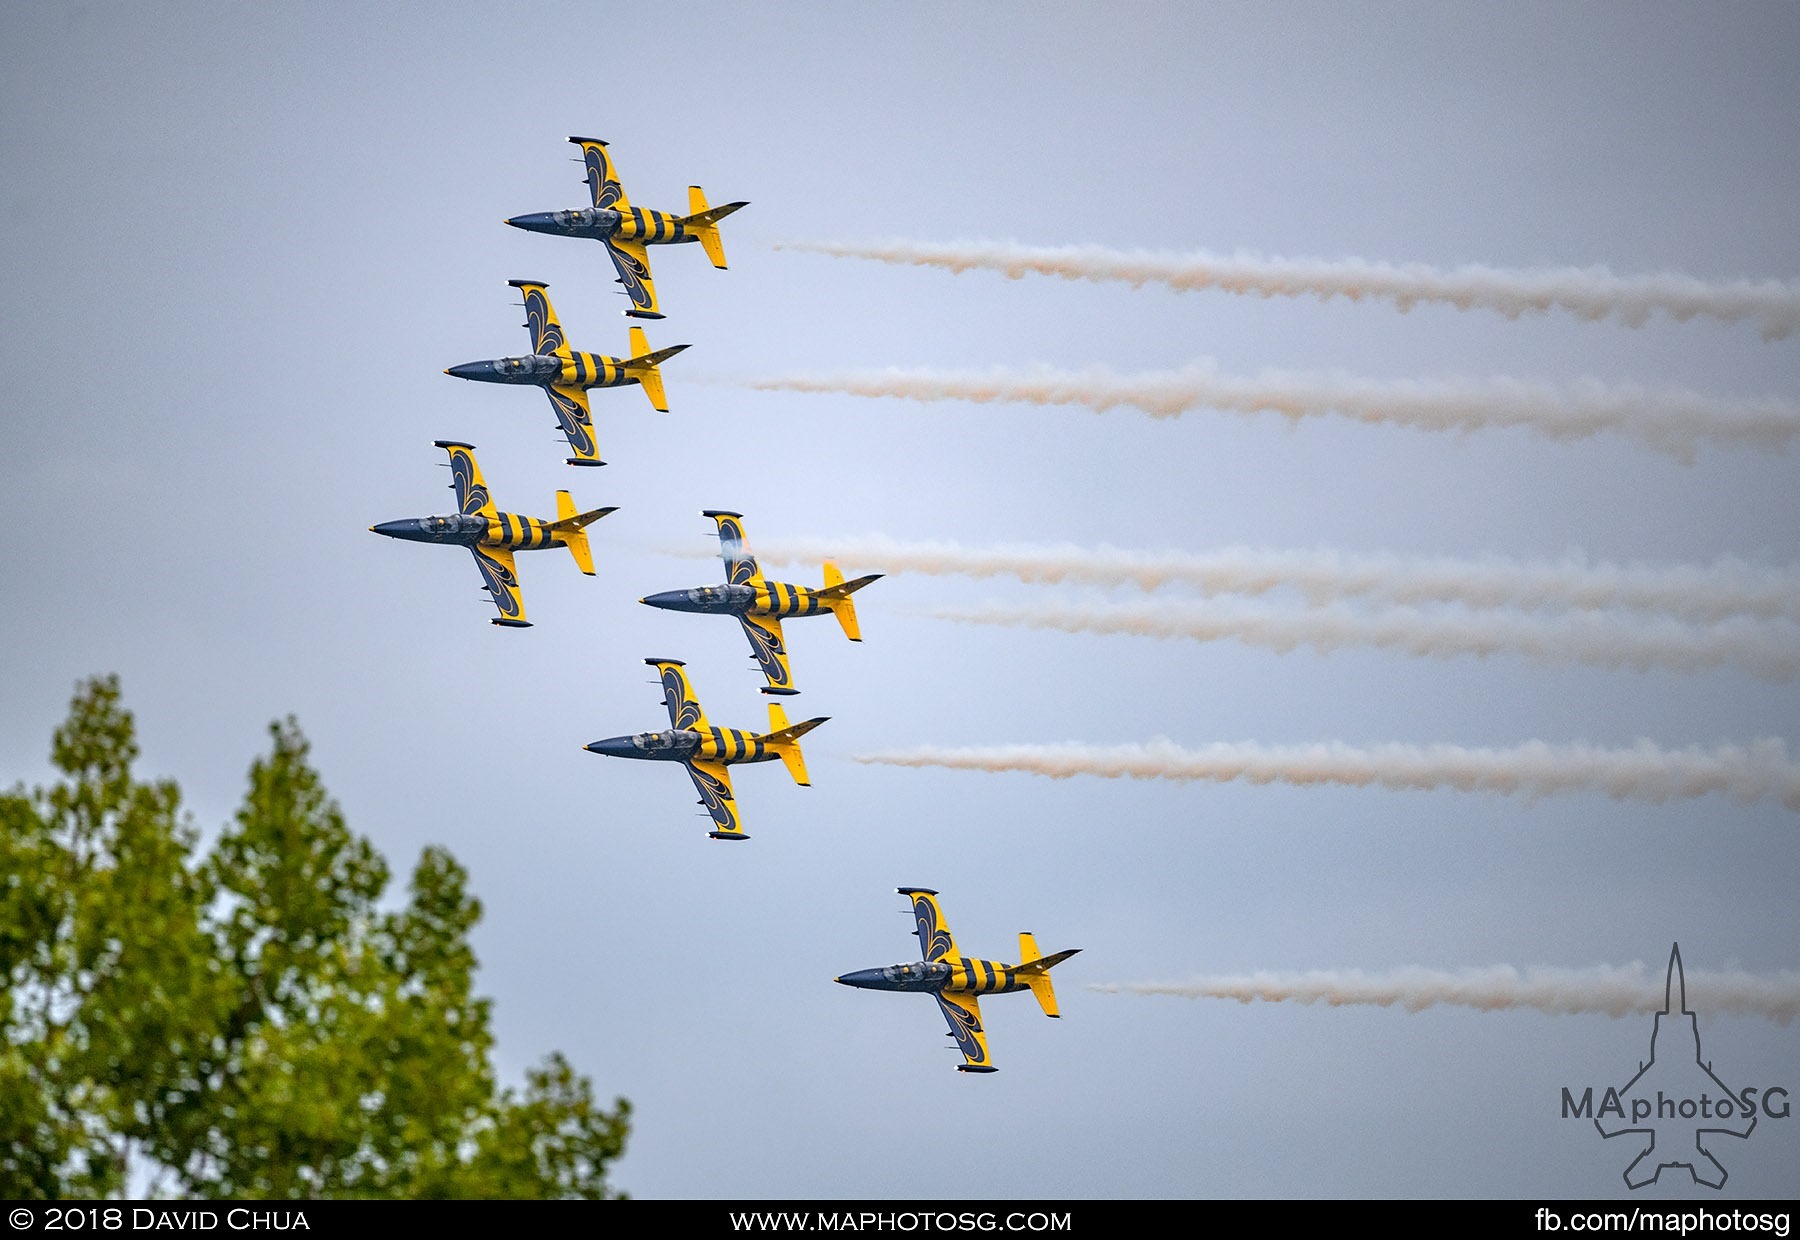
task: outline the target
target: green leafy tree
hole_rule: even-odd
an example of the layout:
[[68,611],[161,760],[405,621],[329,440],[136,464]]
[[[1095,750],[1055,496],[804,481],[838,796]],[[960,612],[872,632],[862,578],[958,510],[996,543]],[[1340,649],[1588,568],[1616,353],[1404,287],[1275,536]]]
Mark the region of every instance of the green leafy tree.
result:
[[629,1103],[596,1106],[591,1085],[556,1054],[528,1075],[523,1092],[498,1088],[491,1069],[490,1002],[472,992],[475,959],[466,938],[482,913],[460,866],[444,849],[425,849],[400,910],[382,911],[389,868],[369,842],[351,832],[308,761],[308,746],[292,719],[272,726],[272,752],[253,763],[244,805],[204,857],[173,783],[135,780],[136,736],[114,677],[82,684],[52,745],[59,783],[0,794],[0,1197],[79,1197],[152,1189],[211,1197],[613,1197],[605,1176],[628,1136]]

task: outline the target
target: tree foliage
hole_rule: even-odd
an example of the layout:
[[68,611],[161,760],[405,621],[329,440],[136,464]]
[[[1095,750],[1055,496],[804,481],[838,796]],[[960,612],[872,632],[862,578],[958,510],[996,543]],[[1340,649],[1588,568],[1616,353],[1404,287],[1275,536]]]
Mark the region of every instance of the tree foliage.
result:
[[438,847],[423,851],[403,907],[383,909],[389,867],[368,841],[351,832],[308,761],[308,745],[292,719],[271,726],[272,750],[253,764],[243,806],[204,856],[173,781],[139,782],[131,772],[138,745],[115,677],[82,684],[51,749],[61,779],[48,788],[0,792],[0,971],[0,1198],[87,1197],[150,1189],[210,1197],[609,1197],[606,1168],[624,1149],[630,1104],[597,1107],[590,1084],[556,1054],[529,1074],[523,1092],[498,1087],[491,1068],[490,1003],[472,990],[476,960],[466,940],[482,911],[454,857]]

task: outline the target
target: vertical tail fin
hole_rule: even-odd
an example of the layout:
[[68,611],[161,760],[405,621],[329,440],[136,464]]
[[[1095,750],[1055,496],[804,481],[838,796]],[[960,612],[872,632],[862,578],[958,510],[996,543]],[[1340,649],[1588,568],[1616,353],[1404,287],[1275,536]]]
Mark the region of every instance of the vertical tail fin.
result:
[[862,639],[856,611],[851,594],[879,578],[883,574],[874,574],[846,582],[835,563],[827,562],[823,565],[824,587],[820,593],[821,599],[834,615],[848,638],[859,643]]
[[769,707],[769,732],[759,739],[779,756],[797,784],[801,786],[811,786],[798,741],[800,737],[826,721],[827,717],[814,718],[791,726],[780,704],[770,702]]
[[1021,961],[1018,971],[1024,978],[1047,1017],[1058,1018],[1059,1013],[1049,970],[1078,952],[1080,949],[1067,950],[1048,957],[1041,957],[1033,935],[1022,931],[1019,936]]

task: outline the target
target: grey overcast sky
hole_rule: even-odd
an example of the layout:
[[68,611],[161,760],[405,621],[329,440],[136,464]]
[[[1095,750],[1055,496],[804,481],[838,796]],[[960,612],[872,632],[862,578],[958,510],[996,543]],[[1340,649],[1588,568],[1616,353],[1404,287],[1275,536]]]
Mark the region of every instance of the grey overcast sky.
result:
[[[1800,337],[1766,343],[1751,324],[1606,321],[1225,294],[904,268],[773,248],[787,240],[960,239],[1510,267],[1573,265],[1724,280],[1800,277],[1800,9],[1788,4],[275,5],[83,3],[0,10],[5,475],[10,495],[0,781],[47,779],[48,739],[80,677],[116,670],[140,725],[145,773],[177,777],[206,832],[230,817],[271,718],[296,714],[349,820],[405,871],[428,842],[452,849],[487,908],[476,937],[506,1080],[554,1048],[637,1112],[616,1183],[640,1198],[1621,1195],[1628,1152],[1558,1112],[1562,1086],[1623,1084],[1648,1052],[1650,1018],[1189,1000],[1090,989],[1258,971],[1660,964],[1677,939],[1691,969],[1794,970],[1800,821],[1781,803],[1147,782],[858,765],[853,755],[891,747],[1075,741],[1697,744],[1797,737],[1795,687],[1740,671],[1616,670],[1509,655],[1443,657],[987,628],[933,619],[933,608],[1091,597],[1007,581],[897,574],[860,593],[861,646],[824,618],[788,624],[802,712],[833,717],[806,741],[813,788],[765,765],[735,775],[748,844],[713,844],[679,769],[592,757],[587,740],[665,725],[645,656],[683,657],[714,723],[759,727],[764,699],[734,623],[640,607],[639,595],[719,580],[703,508],[739,509],[756,541],[854,535],[1191,551],[1244,548],[1788,566],[1800,561],[1794,456],[1707,444],[1686,464],[1615,432],[1563,443],[1518,429],[1457,433],[1199,410],[1182,417],[750,391],[756,375],[879,367],[1269,370],[1685,388],[1723,398],[1800,399]],[[504,216],[585,204],[569,133],[607,138],[634,203],[682,211],[688,183],[752,205],[725,223],[726,273],[691,246],[651,252],[665,311],[650,341],[694,346],[666,366],[669,416],[632,391],[593,393],[605,470],[572,471],[541,395],[449,380],[446,365],[527,350],[509,278],[544,279],[575,347],[618,353],[626,333],[601,247],[503,228]],[[436,438],[471,441],[503,509],[548,515],[556,488],[621,510],[592,529],[597,579],[554,550],[518,561],[533,630],[498,630],[466,553],[374,538],[372,522],[451,510]],[[936,887],[964,950],[1010,959],[1025,928],[1048,950],[1085,949],[1054,974],[1065,1019],[1047,1022],[1026,994],[983,1003],[997,1075],[964,1076],[930,1000],[834,987],[836,973],[917,957],[900,885]],[[1795,1025],[1701,1010],[1704,1052],[1733,1085],[1800,1087]],[[1800,1190],[1800,1119],[1725,1141],[1726,1197]],[[1642,1198],[1706,1194],[1665,1178]]]

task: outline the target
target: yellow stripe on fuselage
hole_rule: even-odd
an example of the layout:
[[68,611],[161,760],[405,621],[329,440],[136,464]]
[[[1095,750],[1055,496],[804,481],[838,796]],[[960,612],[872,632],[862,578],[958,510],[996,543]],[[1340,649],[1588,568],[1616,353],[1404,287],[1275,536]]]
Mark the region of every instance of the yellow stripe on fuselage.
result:
[[628,378],[620,359],[604,355],[576,352],[564,361],[557,382],[565,386],[584,388],[620,386],[637,380]]
[[764,581],[758,584],[756,598],[750,614],[779,618],[820,614],[828,609],[817,591],[783,582]]
[[541,519],[498,511],[488,522],[488,529],[482,541],[483,545],[518,550],[541,549],[562,544],[559,536]]
[[951,977],[944,989],[949,992],[974,994],[1005,993],[1026,989],[1028,984],[1018,979],[1016,968],[997,961],[963,957],[952,962]]
[[735,729],[710,727],[698,732],[701,742],[697,756],[729,764],[746,761],[755,761],[765,756],[767,751],[755,734]]
[[644,208],[630,207],[622,211],[620,222],[613,236],[625,240],[636,240],[644,244],[669,243],[688,240],[689,236],[681,223],[681,217],[668,213]]

